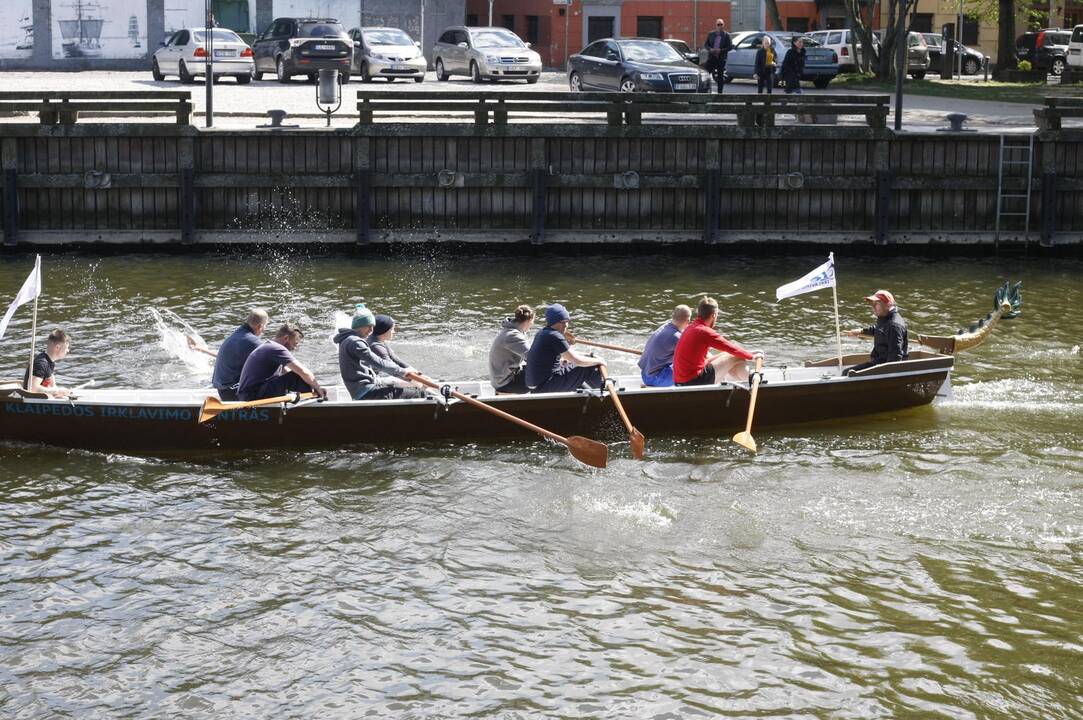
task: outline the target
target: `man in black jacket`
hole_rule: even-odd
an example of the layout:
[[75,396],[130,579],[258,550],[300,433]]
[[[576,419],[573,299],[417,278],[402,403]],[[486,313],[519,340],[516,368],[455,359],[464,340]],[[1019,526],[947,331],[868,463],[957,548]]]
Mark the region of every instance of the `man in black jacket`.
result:
[[719,17],[716,21],[716,29],[708,34],[704,47],[708,52],[705,68],[714,78],[717,85],[717,93],[723,93],[724,75],[727,61],[728,53],[733,47],[731,37],[725,30],[725,21]]
[[849,336],[869,336],[873,338],[874,344],[869,361],[857,365],[847,370],[849,374],[883,363],[905,360],[908,358],[908,343],[907,324],[899,313],[892,293],[886,290],[879,290],[864,299],[871,304],[873,312],[877,319],[875,326],[847,331]]
[[806,56],[803,37],[792,37],[790,50],[786,54],[781,67],[781,75],[785,88],[785,94],[801,94],[800,80],[804,73]]

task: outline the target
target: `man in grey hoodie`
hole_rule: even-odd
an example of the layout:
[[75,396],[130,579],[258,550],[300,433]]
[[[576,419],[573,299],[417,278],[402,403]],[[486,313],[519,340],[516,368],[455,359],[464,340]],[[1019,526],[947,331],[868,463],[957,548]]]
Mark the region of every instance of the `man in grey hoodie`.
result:
[[358,304],[349,329],[341,328],[333,338],[339,347],[339,363],[342,379],[352,399],[357,400],[421,398],[427,396],[421,388],[402,386],[382,380],[380,374],[403,380],[407,373],[417,373],[412,367],[404,367],[373,352],[368,341],[376,323],[376,316],[362,304]]
[[525,304],[517,307],[514,315],[505,319],[502,324],[500,332],[493,341],[489,354],[489,371],[491,384],[498,393],[521,394],[529,392],[525,382],[525,374],[526,358],[529,348],[525,334],[533,324],[534,312],[530,306]]

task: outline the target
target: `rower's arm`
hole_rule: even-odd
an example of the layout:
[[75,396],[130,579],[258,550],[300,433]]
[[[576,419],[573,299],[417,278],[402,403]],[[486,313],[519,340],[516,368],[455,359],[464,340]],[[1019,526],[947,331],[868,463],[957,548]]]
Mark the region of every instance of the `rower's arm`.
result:
[[304,366],[298,362],[294,361],[286,365],[287,369],[296,374],[303,380],[319,395],[326,396],[326,391],[322,388],[313,374]]
[[569,348],[561,354],[561,359],[580,367],[585,367],[606,366],[605,360],[600,357],[593,357],[582,355]]
[[65,397],[69,395],[69,390],[56,386],[50,387],[42,385],[43,379],[37,376],[31,376],[30,392],[44,393],[54,397]]
[[200,343],[191,335],[186,335],[186,339],[188,347],[193,350],[211,356],[209,357],[217,358],[217,352],[211,350],[204,344]]

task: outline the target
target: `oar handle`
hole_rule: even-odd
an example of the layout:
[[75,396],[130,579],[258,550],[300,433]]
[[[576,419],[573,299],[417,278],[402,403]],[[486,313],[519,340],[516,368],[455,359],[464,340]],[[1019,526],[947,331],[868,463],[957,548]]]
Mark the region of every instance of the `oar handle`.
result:
[[[489,412],[529,430],[560,443],[569,446],[569,439],[531,423],[455,390],[450,390],[451,395],[457,399]],[[442,386],[433,380],[419,373],[407,373],[406,378],[437,390],[441,390]]]

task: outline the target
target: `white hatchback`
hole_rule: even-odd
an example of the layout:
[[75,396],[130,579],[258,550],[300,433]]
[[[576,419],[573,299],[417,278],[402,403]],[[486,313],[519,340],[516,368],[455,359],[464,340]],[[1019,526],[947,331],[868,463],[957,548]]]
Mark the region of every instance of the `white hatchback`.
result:
[[1069,43],[1066,57],[1068,66],[1070,67],[1083,69],[1083,24],[1074,27]]
[[177,31],[154,53],[152,61],[152,77],[158,82],[168,75],[177,75],[182,83],[193,83],[196,76],[206,76],[208,64],[212,67],[214,77],[227,76],[235,77],[238,83],[244,84],[251,81],[254,64],[252,48],[233,31],[223,28],[213,28],[209,51],[213,54],[213,62],[209,62],[208,47],[205,28],[190,28]]

